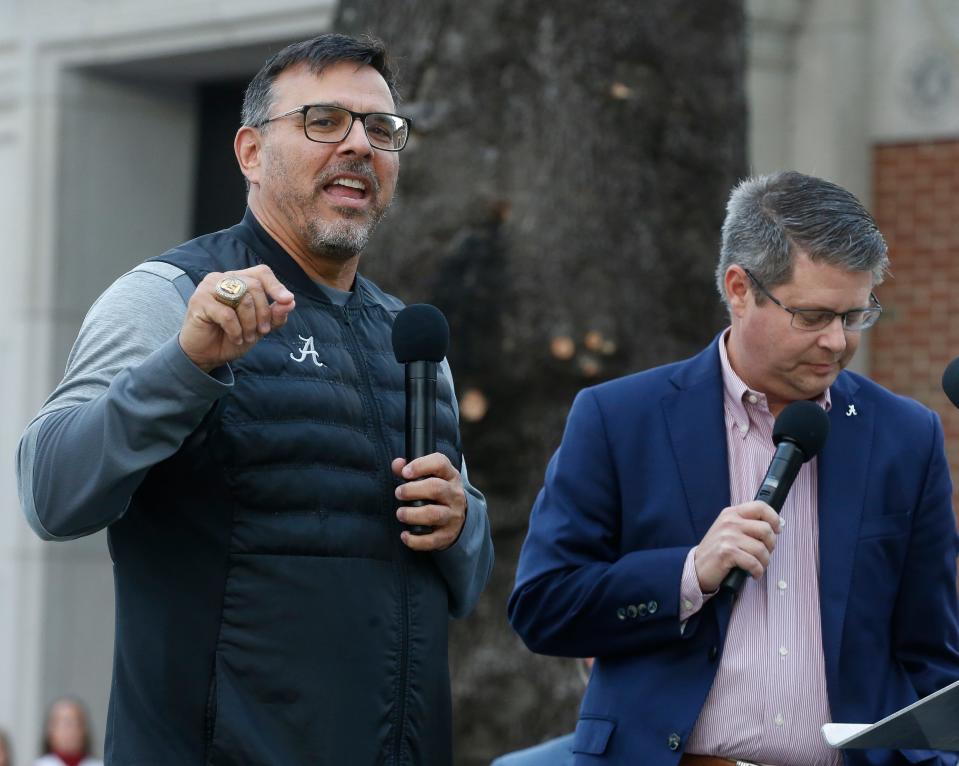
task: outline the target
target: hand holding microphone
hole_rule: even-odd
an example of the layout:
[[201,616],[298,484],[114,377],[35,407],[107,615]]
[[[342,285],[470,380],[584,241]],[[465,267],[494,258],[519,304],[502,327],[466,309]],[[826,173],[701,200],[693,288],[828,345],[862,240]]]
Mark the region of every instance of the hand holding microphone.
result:
[[700,588],[704,594],[717,591],[726,578],[734,572],[743,572],[742,581],[747,575],[759,579],[768,565],[776,543],[776,536],[780,530],[780,517],[765,502],[751,501],[726,508],[722,511],[697,547],[694,560]]
[[773,441],[777,449],[754,501],[725,509],[713,524],[696,550],[695,565],[703,592],[714,592],[722,582],[723,588],[738,593],[747,576],[761,577],[767,566],[781,525],[778,514],[802,465],[821,451],[829,432],[829,420],[824,410],[812,401],[796,401],[787,406],[776,419],[773,432]]
[[435,430],[437,365],[446,355],[449,342],[449,329],[445,318],[439,310],[428,304],[414,304],[403,309],[397,316],[393,326],[392,341],[395,357],[406,369],[405,459],[397,458],[392,465],[393,473],[408,482],[396,488],[396,497],[407,505],[397,510],[397,518],[410,526],[403,534],[403,541],[413,550],[443,550],[455,542],[465,522],[466,500],[459,471],[444,454],[437,452]]
[[444,550],[456,542],[465,522],[467,506],[466,496],[459,472],[442,453],[433,453],[408,463],[402,458],[395,459],[392,464],[394,474],[407,482],[396,487],[396,498],[405,505],[397,509],[397,518],[409,527],[401,536],[407,547],[419,551]]

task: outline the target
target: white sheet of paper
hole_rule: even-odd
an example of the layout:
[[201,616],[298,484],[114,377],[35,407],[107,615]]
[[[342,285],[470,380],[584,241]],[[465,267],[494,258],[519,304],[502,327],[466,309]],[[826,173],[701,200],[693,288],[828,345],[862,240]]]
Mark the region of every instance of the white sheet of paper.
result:
[[830,723],[822,726],[822,732],[827,744],[832,747],[836,747],[842,744],[849,739],[869,728],[870,724]]

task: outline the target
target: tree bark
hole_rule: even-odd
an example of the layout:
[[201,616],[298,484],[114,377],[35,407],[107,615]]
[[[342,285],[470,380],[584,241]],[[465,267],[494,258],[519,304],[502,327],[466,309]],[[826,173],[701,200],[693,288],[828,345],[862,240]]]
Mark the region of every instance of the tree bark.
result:
[[385,40],[400,71],[401,112],[414,118],[414,134],[401,156],[400,195],[362,258],[361,271],[408,302],[433,302],[451,323],[451,362],[463,411],[463,441],[472,480],[487,495],[497,551],[494,577],[474,615],[453,627],[452,654],[457,764],[485,766],[494,756],[572,730],[583,687],[572,661],[532,656],[509,629],[504,611],[529,513],[575,392],[586,385],[692,355],[725,324],[713,277],[726,198],[732,185],[745,174],[744,13],[741,0],[692,3],[681,0],[407,0],[342,0],[333,29],[352,34],[370,33]]

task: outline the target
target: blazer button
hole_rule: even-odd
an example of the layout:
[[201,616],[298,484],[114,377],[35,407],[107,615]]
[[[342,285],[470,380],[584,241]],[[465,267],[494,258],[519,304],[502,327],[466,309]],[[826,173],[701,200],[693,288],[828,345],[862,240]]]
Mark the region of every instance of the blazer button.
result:
[[637,608],[633,605],[629,605],[626,609],[626,613],[629,618],[635,618],[637,615]]
[[635,608],[637,608],[638,615],[642,617],[646,616],[648,610],[646,604],[640,604]]
[[667,746],[671,751],[675,751],[679,749],[681,743],[681,739],[678,733],[674,733],[670,734],[667,741]]
[[648,611],[650,615],[655,614],[658,610],[658,604],[655,600],[648,602]]
[[718,655],[718,648],[715,644],[710,648],[708,656],[710,661],[714,661]]
[[625,620],[626,616],[626,612],[624,608],[621,607],[617,609],[617,615],[618,619],[623,620]]

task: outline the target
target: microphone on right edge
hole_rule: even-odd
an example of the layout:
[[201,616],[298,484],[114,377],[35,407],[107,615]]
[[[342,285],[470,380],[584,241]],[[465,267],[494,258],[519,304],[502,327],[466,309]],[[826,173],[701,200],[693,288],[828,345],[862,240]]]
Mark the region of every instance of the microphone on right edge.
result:
[[948,364],[942,376],[942,386],[943,390],[953,405],[959,408],[959,356]]
[[[825,411],[812,401],[797,401],[786,406],[775,420],[772,439],[777,448],[755,500],[764,501],[779,513],[795,479],[803,463],[808,462],[822,450],[829,432],[829,420]],[[737,595],[749,574],[744,570],[734,567],[723,581],[722,587]]]

